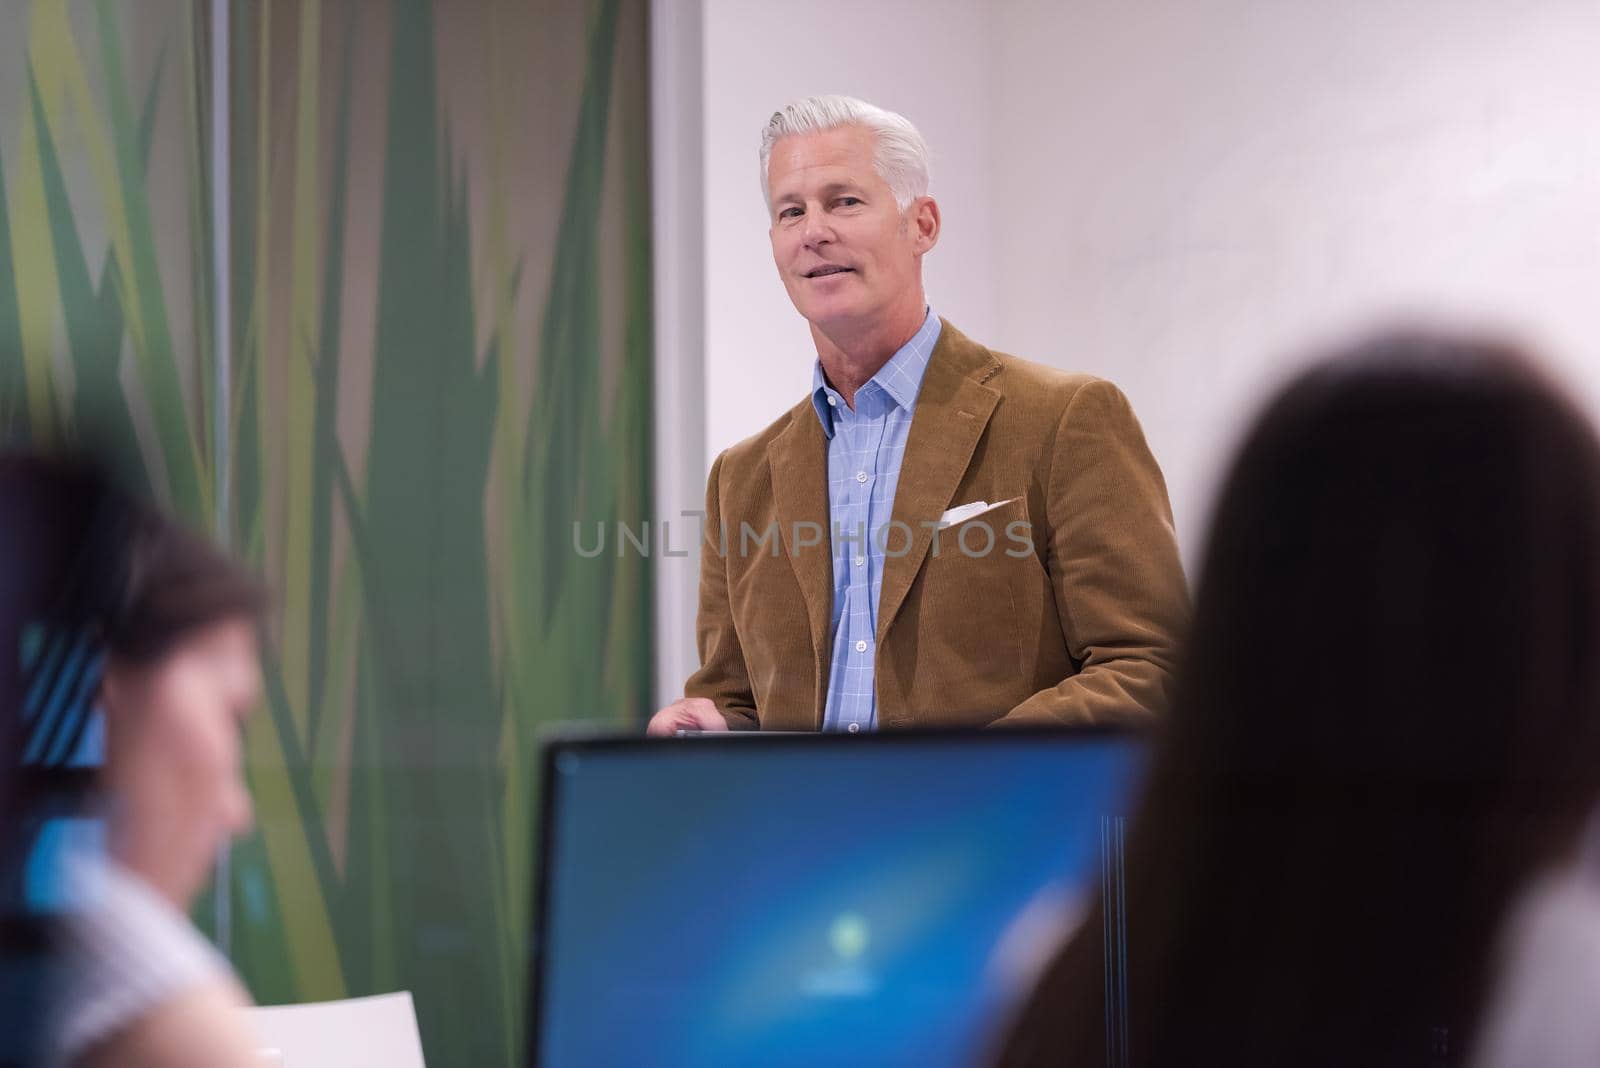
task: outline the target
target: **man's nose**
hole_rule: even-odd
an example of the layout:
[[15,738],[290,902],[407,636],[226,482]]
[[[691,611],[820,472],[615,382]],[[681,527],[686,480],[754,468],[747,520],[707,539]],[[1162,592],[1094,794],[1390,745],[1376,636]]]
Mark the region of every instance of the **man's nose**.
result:
[[810,248],[830,242],[835,238],[831,227],[823,217],[818,212],[808,212],[803,220],[802,239],[806,247]]

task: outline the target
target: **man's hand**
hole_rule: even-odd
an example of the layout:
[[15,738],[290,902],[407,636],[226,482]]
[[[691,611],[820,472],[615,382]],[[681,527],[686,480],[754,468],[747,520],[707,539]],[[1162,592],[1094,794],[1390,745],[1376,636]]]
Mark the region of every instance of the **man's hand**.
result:
[[647,726],[646,734],[650,736],[671,736],[680,730],[725,731],[730,730],[727,721],[717,710],[715,705],[710,699],[685,697],[667,706],[656,713]]

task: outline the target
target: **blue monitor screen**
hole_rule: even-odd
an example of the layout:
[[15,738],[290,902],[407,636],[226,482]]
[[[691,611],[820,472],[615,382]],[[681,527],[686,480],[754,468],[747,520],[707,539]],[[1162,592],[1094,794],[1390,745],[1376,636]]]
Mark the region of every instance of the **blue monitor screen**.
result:
[[1017,994],[1008,958],[1037,952],[1042,930],[1026,918],[1049,914],[1059,921],[1045,932],[1059,938],[1068,917],[1101,887],[1102,853],[1119,835],[1140,767],[1141,745],[1125,734],[1045,734],[648,743],[557,746],[551,757],[535,1025],[537,1063],[557,1068],[611,1064],[674,1066],[970,1065]]

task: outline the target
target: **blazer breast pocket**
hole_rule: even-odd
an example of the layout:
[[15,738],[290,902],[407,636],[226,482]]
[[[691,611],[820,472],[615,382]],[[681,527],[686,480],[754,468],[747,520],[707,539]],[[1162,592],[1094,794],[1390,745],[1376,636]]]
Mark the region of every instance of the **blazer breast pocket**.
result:
[[924,642],[936,645],[942,658],[958,673],[949,683],[965,688],[976,682],[986,690],[1009,689],[1022,685],[1019,676],[1032,676],[1031,667],[1024,662],[1025,622],[1038,612],[1040,566],[1036,558],[1026,499],[1019,497],[936,531],[920,577],[918,627]]
[[[1028,518],[1026,497],[1018,496],[979,508],[975,507],[988,504],[982,501],[948,510],[942,526],[934,532],[934,539],[930,549],[930,556],[958,555],[975,561],[997,555],[1018,561],[1033,554],[1032,528]],[[965,514],[968,509],[975,509],[971,514]]]

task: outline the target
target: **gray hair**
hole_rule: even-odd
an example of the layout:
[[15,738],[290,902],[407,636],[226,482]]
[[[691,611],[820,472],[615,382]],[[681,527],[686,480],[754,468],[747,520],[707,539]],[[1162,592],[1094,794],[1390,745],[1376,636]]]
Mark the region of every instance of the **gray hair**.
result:
[[929,184],[929,151],[926,143],[914,125],[905,117],[856,98],[840,95],[820,95],[793,101],[774,113],[763,131],[760,152],[760,175],[763,198],[771,209],[768,168],[773,147],[784,137],[820,132],[851,126],[859,126],[873,132],[876,141],[875,166],[879,175],[889,186],[899,208],[904,211],[916,198],[927,195]]

